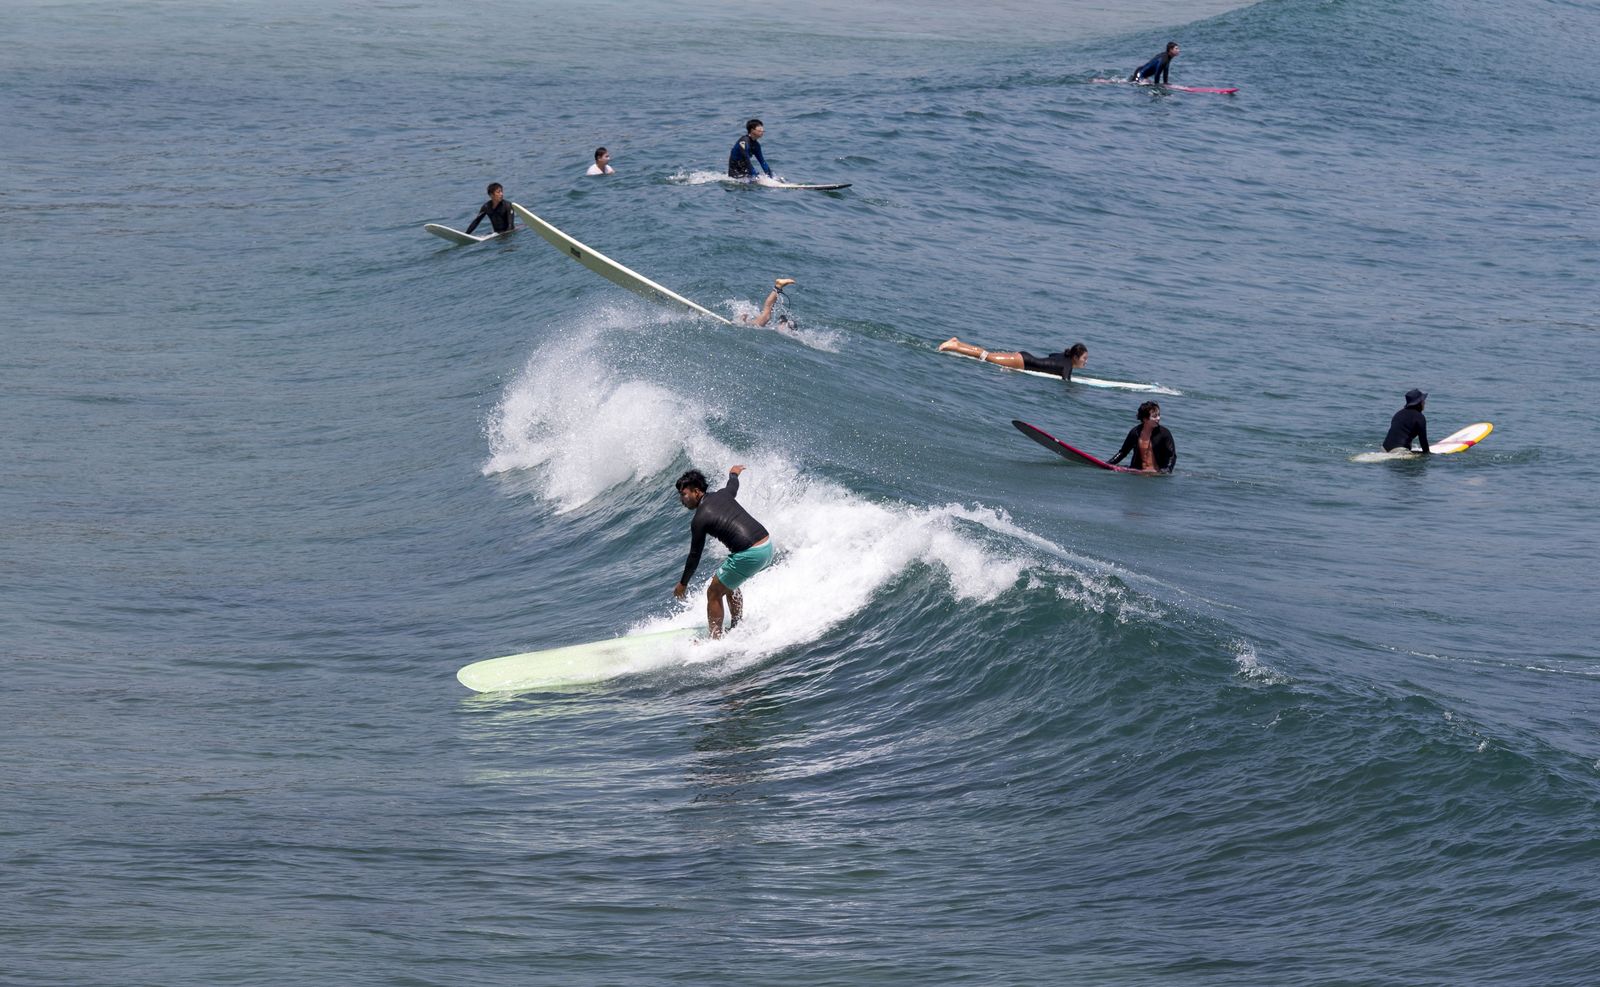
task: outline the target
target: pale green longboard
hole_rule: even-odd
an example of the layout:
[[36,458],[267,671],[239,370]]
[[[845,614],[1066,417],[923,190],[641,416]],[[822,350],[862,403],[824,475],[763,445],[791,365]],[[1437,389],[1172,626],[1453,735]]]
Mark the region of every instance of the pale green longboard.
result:
[[703,633],[703,628],[693,627],[620,637],[602,641],[489,659],[464,666],[457,673],[457,680],[466,687],[479,693],[529,691],[595,683],[646,668],[651,658],[670,652],[676,643],[689,641]]
[[729,320],[668,289],[587,246],[516,203],[512,203],[513,210],[534,230],[549,243],[581,264],[615,284],[655,301],[679,307],[724,324],[732,324]]

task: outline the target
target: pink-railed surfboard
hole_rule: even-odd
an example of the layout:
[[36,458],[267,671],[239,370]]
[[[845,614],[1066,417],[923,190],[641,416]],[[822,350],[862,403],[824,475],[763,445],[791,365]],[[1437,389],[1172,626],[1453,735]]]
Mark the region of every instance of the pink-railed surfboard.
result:
[[1020,420],[1013,420],[1012,424],[1023,434],[1042,446],[1070,461],[1080,462],[1104,470],[1127,473],[1139,471],[1108,463],[1091,454],[1065,443],[1039,428]]

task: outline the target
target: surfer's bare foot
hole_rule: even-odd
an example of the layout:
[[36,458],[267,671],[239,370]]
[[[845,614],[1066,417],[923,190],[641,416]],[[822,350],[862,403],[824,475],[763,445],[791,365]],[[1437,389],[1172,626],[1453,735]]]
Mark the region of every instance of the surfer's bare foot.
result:
[[779,278],[774,281],[775,290],[781,291],[788,286],[797,283],[795,279],[791,278]]
[[938,350],[942,352],[951,350],[957,348],[960,344],[958,337],[953,337],[938,346]]

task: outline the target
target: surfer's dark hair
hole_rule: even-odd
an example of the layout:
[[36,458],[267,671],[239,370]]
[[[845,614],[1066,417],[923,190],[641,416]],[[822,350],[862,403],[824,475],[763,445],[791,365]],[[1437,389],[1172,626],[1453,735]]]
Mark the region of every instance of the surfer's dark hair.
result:
[[696,489],[704,493],[708,488],[707,481],[703,473],[693,468],[683,473],[675,483],[675,487],[680,494],[686,487]]
[[1146,401],[1139,406],[1137,413],[1137,417],[1140,422],[1147,420],[1151,413],[1159,410],[1159,406],[1158,402],[1152,401]]
[[487,194],[491,195],[498,190],[503,190],[503,186],[499,182],[489,183],[486,189]]
[[603,146],[597,148],[594,153],[594,159],[598,162],[601,156],[607,153],[607,148]]
[[763,122],[757,118],[752,118],[747,121],[746,127],[747,133],[751,132],[758,127],[764,126]]
[[1069,361],[1075,360],[1080,356],[1084,355],[1088,352],[1085,344],[1079,342],[1074,344],[1067,350],[1065,355]]
[[1169,41],[1166,46],[1165,52],[1171,52],[1175,48],[1179,47],[1178,43],[1174,41]]

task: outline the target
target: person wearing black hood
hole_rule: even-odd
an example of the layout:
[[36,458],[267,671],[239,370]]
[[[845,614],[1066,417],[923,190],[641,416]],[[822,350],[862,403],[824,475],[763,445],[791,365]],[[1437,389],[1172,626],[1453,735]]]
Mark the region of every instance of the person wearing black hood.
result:
[[1410,450],[1412,439],[1420,440],[1420,451],[1424,454],[1431,453],[1426,428],[1426,419],[1423,412],[1427,394],[1419,389],[1413,388],[1405,394],[1405,406],[1394,415],[1383,445],[1384,451]]

